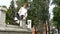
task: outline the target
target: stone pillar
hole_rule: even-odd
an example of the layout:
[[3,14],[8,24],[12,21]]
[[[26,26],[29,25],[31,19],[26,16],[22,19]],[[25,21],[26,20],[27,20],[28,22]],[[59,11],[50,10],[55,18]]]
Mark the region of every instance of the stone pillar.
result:
[[24,20],[20,20],[20,27],[26,28],[26,19],[22,19]]
[[0,7],[0,27],[4,27],[6,24],[5,23],[6,13],[7,9],[2,7]]
[[27,27],[31,29],[31,26],[32,20],[27,20],[28,26]]

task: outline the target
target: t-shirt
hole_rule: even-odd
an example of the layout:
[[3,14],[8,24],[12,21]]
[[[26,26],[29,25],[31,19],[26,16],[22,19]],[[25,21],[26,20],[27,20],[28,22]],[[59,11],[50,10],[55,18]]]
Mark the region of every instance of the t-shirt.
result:
[[21,7],[19,11],[20,11],[19,15],[21,16],[22,15],[26,15],[27,11],[27,9],[23,7]]

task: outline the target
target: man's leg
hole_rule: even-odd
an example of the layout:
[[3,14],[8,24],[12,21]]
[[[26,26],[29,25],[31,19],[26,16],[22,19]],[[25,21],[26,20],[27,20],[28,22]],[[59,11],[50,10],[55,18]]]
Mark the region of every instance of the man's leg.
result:
[[21,15],[20,18],[20,27],[23,27],[23,15]]

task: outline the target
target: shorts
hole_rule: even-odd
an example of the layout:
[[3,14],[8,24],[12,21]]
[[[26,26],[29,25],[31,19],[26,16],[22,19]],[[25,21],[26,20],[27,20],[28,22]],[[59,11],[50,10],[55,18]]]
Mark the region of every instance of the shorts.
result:
[[22,15],[21,14],[20,19],[23,19],[24,15]]

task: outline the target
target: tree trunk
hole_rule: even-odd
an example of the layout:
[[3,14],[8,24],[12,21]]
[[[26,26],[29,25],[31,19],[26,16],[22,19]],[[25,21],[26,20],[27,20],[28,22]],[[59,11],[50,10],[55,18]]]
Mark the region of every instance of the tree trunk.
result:
[[49,22],[47,20],[45,24],[46,34],[50,34],[50,29]]
[[49,29],[48,33],[50,34],[50,25],[48,21],[48,31]]

